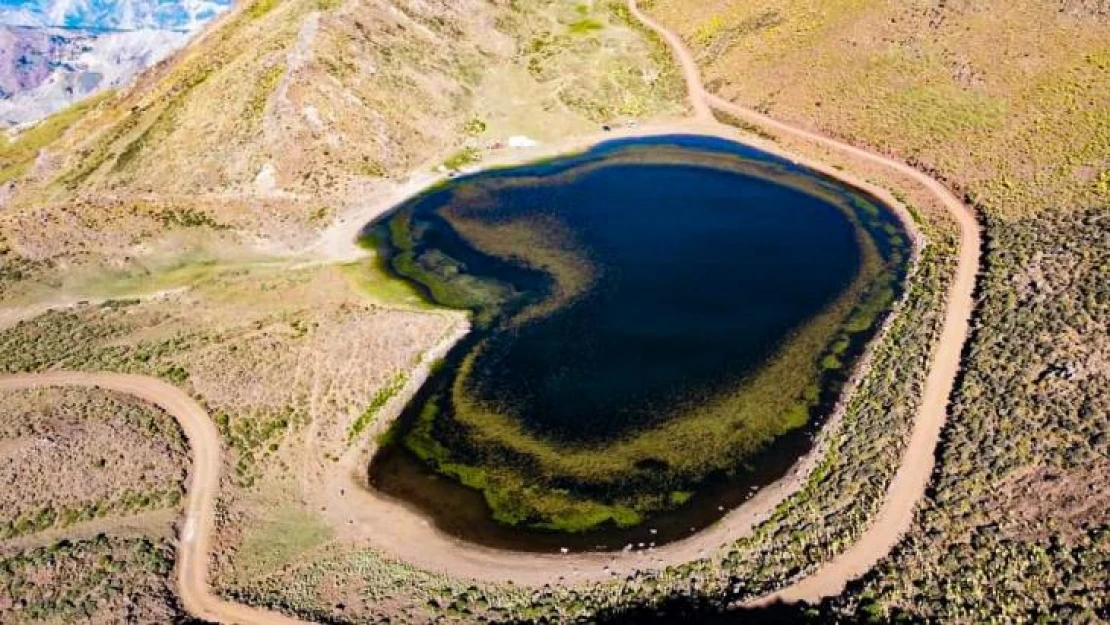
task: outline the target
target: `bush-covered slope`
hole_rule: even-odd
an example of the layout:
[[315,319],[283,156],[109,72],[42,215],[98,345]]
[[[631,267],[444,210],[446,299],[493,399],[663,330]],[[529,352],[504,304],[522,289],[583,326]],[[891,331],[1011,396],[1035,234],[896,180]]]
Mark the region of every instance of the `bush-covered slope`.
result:
[[651,12],[681,33],[699,56],[710,89],[725,97],[898,156],[947,180],[983,212],[988,245],[975,333],[947,427],[931,494],[902,548],[845,601],[845,608],[862,616],[904,611],[922,618],[975,620],[1000,614],[1019,619],[1044,615],[1067,620],[1090,620],[1105,607],[1109,517],[1106,487],[1110,404],[1107,282],[1110,263],[1110,72],[1110,16],[1104,3],[1063,0],[1054,2],[841,0],[817,3],[788,0],[686,2],[657,0]]

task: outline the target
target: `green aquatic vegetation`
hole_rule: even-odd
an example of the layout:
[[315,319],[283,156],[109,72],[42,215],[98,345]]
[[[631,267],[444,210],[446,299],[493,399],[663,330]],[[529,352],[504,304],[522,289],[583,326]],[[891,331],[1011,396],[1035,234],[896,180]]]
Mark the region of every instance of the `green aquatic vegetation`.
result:
[[393,259],[392,268],[398,274],[424,287],[433,301],[442,306],[458,309],[475,309],[480,311],[477,317],[479,321],[487,318],[495,313],[494,305],[506,297],[506,287],[491,281],[480,280],[461,271],[461,266],[449,257],[436,251],[420,254],[406,252]]
[[486,222],[481,219],[483,208],[470,205],[466,211],[456,206],[445,210],[445,216],[455,230],[478,249],[494,257],[539,271],[551,277],[553,284],[543,301],[532,304],[513,316],[513,323],[519,325],[546,315],[567,305],[587,290],[596,278],[596,269],[588,259],[584,258],[573,240],[573,235],[555,219],[542,215]]
[[[536,528],[577,527],[579,531],[591,528],[587,519],[598,513],[590,509],[585,517],[579,511],[589,500],[546,489],[520,487],[544,482],[551,475],[616,494],[604,505],[626,508],[642,515],[673,507],[680,502],[661,498],[644,498],[636,489],[647,475],[664,482],[693,487],[712,471],[734,471],[735,458],[757,453],[770,439],[807,423],[820,398],[813,381],[821,375],[820,363],[811,359],[833,340],[842,338],[838,331],[851,308],[852,294],[808,325],[758,374],[731,394],[689,402],[675,410],[659,428],[601,447],[573,447],[539,439],[499,407],[475,404],[466,386],[475,359],[481,354],[478,347],[461,363],[451,395],[456,417],[483,449],[483,457],[522,457],[528,460],[482,467],[482,479],[463,483],[483,492],[497,520],[550,517],[551,521],[528,523]],[[441,471],[458,477],[466,473],[447,448],[433,441],[432,430],[437,413],[428,410],[421,417],[422,460],[438,466]],[[663,475],[639,467],[656,465],[664,466]]]

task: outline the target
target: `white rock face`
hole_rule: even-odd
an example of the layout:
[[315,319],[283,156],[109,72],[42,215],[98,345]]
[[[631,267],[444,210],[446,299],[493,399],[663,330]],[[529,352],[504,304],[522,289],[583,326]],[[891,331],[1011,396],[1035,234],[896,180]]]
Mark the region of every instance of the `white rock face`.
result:
[[98,91],[127,85],[140,72],[161,60],[183,45],[208,21],[230,6],[232,0],[34,0],[14,3],[0,0],[0,126],[17,126],[34,122]]
[[233,0],[16,0],[0,0],[0,24],[49,27],[95,31],[114,30],[194,30],[229,7]]
[[50,29],[34,29],[34,33],[45,33],[55,41],[65,39],[66,46],[47,51],[55,55],[40,62],[46,69],[45,76],[22,89],[18,88],[0,99],[0,125],[11,126],[31,123],[98,91],[126,85],[140,72],[161,60],[185,43],[190,35],[172,31],[145,30],[88,35]]

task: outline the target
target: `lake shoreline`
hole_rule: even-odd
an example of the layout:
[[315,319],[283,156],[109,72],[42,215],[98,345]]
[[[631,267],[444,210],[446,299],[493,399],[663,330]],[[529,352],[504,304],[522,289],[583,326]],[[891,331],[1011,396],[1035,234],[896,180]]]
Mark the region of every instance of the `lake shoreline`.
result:
[[[490,547],[531,551],[620,549],[630,544],[663,545],[707,526],[783,475],[811,447],[811,440],[835,405],[852,368],[901,288],[907,250],[899,222],[872,199],[787,162],[735,143],[678,135],[644,140],[615,140],[587,153],[534,166],[471,175],[414,200],[377,223],[372,238],[400,272],[394,275],[424,287],[438,303],[470,308],[480,320],[489,301],[465,285],[515,274],[509,269],[548,245],[543,239],[554,235],[564,256],[555,266],[558,275],[583,273],[561,270],[577,263],[565,254],[584,254],[605,266],[625,255],[599,301],[586,291],[569,314],[576,319],[589,309],[603,314],[570,331],[546,287],[526,300],[549,311],[553,325],[542,319],[525,328],[482,323],[405,411],[369,470],[374,488],[418,506],[441,530]],[[510,361],[482,369],[494,397],[509,398],[516,418],[482,402],[469,385],[483,345],[507,336],[511,346],[542,327],[540,343],[513,349],[548,373],[524,374]],[[493,263],[473,256],[469,236],[480,236],[491,218],[502,257]],[[526,424],[547,419],[549,409],[567,415],[571,438],[545,436]],[[546,408],[528,408],[511,398],[542,386],[548,389]],[[572,346],[605,342],[606,366],[591,373],[592,352]],[[663,190],[641,191],[667,176],[679,176],[670,186],[682,189],[656,204]],[[532,223],[537,202],[544,205],[535,231],[505,230],[507,219]],[[449,443],[459,426],[491,448]],[[447,258],[462,259],[463,272],[435,277]],[[581,429],[596,432],[599,425],[614,434],[575,443]],[[627,278],[638,286],[620,296],[610,289]],[[624,353],[656,354],[656,360],[621,361]],[[659,396],[664,372],[680,385]],[[640,327],[633,339],[612,323]],[[640,408],[645,391],[663,401]],[[425,254],[437,260],[427,270],[417,267]],[[454,232],[469,213],[468,236]],[[643,424],[628,420],[633,413],[651,415]],[[507,438],[485,438],[487,426]],[[462,488],[485,494],[485,502]],[[714,390],[697,386],[712,379]],[[553,198],[569,193],[563,206]]]
[[[828,445],[827,433],[836,429],[848,401],[854,396],[859,380],[866,374],[874,347],[884,340],[890,325],[903,306],[900,299],[856,364],[836,408],[825,423],[811,451],[803,457],[787,475],[760,490],[743,505],[729,512],[719,522],[685,539],[654,550],[608,553],[541,554],[493,549],[458,540],[436,529],[420,514],[366,487],[366,466],[377,447],[372,444],[358,454],[362,461],[333,484],[334,491],[347,490],[345,505],[353,523],[367,523],[375,547],[392,556],[429,570],[482,580],[541,586],[557,577],[576,580],[598,580],[643,569],[655,569],[705,556],[708,552],[746,536],[783,501],[800,489],[823,457]],[[494,166],[504,166],[570,153],[613,139],[688,134],[708,136],[733,141],[791,161],[874,198],[900,219],[910,240],[911,257],[908,265],[911,276],[926,242],[908,209],[888,191],[841,170],[793,153],[766,140],[717,123],[677,122],[628,129],[569,140],[557,146],[546,146],[526,154],[504,155],[490,163]],[[379,426],[395,418],[416,389],[395,398],[398,403],[379,415]],[[374,212],[377,217],[394,206],[395,202]],[[425,189],[414,190],[410,197]]]

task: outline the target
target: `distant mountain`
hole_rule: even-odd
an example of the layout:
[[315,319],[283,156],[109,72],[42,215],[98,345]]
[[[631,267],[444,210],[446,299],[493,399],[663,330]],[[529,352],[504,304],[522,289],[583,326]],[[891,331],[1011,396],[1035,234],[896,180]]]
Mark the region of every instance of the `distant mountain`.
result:
[[85,30],[126,30],[149,29],[190,31],[202,25],[230,6],[233,0],[0,0],[0,23],[11,25],[44,26]]
[[185,43],[198,28],[230,6],[232,0],[186,0],[180,1],[148,0],[44,0],[40,1],[0,0],[0,127],[32,122],[102,89],[125,85],[138,73],[161,60]]

